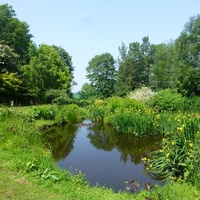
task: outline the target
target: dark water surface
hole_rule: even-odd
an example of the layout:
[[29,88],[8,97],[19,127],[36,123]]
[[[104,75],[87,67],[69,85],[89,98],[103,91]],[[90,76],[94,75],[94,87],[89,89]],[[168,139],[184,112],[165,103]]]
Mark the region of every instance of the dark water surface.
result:
[[73,126],[67,125],[63,126],[53,127],[43,132],[43,138],[45,143],[49,145],[52,150],[53,158],[57,161],[60,168],[70,170],[74,173],[82,172],[86,177],[91,186],[93,186],[97,184],[111,188],[115,191],[124,191],[131,181],[135,180],[139,183],[141,188],[144,188],[145,183],[149,182],[153,184],[159,184],[159,180],[154,180],[149,177],[146,171],[141,159],[146,156],[151,152],[159,148],[160,141],[162,140],[162,136],[156,135],[144,136],[140,138],[130,135],[115,133],[111,127],[98,124],[93,125],[87,120],[80,126]]

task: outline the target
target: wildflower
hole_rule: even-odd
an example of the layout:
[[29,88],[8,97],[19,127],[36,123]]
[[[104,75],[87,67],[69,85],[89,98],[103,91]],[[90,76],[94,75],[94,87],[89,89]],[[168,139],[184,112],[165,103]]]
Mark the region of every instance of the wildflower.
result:
[[193,147],[194,144],[193,143],[189,143],[189,146],[192,147]]
[[177,130],[183,131],[184,127],[184,124],[182,127],[178,127]]
[[147,161],[147,159],[148,158],[144,157],[143,156],[142,161]]
[[170,162],[170,159],[168,158],[165,160],[168,162]]
[[176,141],[172,141],[172,145],[175,145],[176,143]]
[[167,153],[166,156],[168,158],[170,154],[171,153]]

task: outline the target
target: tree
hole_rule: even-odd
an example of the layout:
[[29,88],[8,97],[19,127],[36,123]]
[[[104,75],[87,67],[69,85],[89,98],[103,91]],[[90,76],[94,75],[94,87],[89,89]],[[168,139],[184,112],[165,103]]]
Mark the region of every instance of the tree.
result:
[[160,44],[155,46],[154,62],[151,68],[150,74],[151,74],[150,78],[151,84],[150,82],[151,87],[155,89],[156,90],[171,88],[172,90],[174,87],[174,70],[175,54],[174,43],[170,43],[168,44]]
[[68,67],[65,66],[62,61],[60,57],[57,53],[55,49],[51,46],[43,44],[37,50],[36,55],[31,58],[30,63],[29,65],[25,65],[22,67],[23,77],[24,84],[29,88],[29,92],[33,95],[35,95],[37,101],[41,103],[44,99],[44,95],[47,90],[53,89],[57,89],[61,90],[65,89],[68,94],[71,89],[71,85],[72,77],[69,71]]
[[31,40],[32,36],[29,32],[29,27],[26,22],[22,22],[18,19],[14,17],[16,16],[14,9],[13,11],[12,7],[7,4],[2,4],[4,5],[0,5],[0,38],[4,43],[5,44],[11,47],[14,51],[16,53],[19,55],[19,63],[22,64],[27,64],[29,60],[28,53],[29,44]]
[[129,48],[127,53],[127,49],[123,43],[121,47],[119,48],[120,54],[119,64],[119,68],[117,74],[117,82],[116,86],[117,94],[121,96],[125,95],[128,92],[142,86],[142,85],[149,86],[150,84],[150,70],[153,63],[154,47],[154,45],[151,45],[148,37],[143,37],[141,45],[139,42],[134,42],[130,44],[129,43]]
[[94,97],[95,97],[95,91],[93,87],[88,83],[84,83],[81,89],[80,94],[80,98],[83,99],[90,99]]
[[120,56],[118,58],[118,63],[120,63],[124,61],[126,59],[127,55],[127,49],[128,49],[125,44],[125,43],[122,42],[121,47],[118,48]]
[[96,94],[99,98],[106,98],[112,96],[115,92],[114,87],[116,80],[116,75],[115,62],[113,56],[109,53],[103,53],[105,54],[97,55],[89,61],[89,63],[86,69],[87,73],[86,77],[89,79],[91,85],[94,89]]
[[[57,53],[60,57],[62,61],[65,66],[66,67],[68,68],[70,73],[72,77],[73,80],[74,78],[73,74],[74,70],[74,67],[72,62],[72,58],[64,48],[53,45],[52,47],[56,50]],[[71,82],[71,86],[76,85],[77,85],[77,83],[73,81]],[[69,92],[70,94],[68,95],[72,96],[72,92],[70,90]]]
[[141,86],[142,85],[149,86],[150,80],[150,69],[153,63],[154,47],[154,45],[151,45],[148,36],[142,38],[142,43],[135,42],[130,44],[129,47],[128,57],[132,59],[139,65],[135,66],[139,68],[135,71],[137,71],[137,74],[134,75],[139,78],[138,79],[138,80]]
[[65,66],[69,68],[69,71],[73,77],[74,67],[72,62],[72,58],[67,51],[63,48],[59,46],[60,47],[53,45],[52,47],[55,49],[57,53],[60,57]]
[[119,68],[117,72],[117,80],[115,86],[116,92],[118,96],[123,96],[132,91],[136,88],[139,87],[139,77],[135,76],[136,73],[137,75],[138,63],[133,60],[134,59],[128,58],[119,64]]
[[186,23],[184,29],[178,38],[175,42],[176,51],[177,51],[176,73],[176,85],[181,93],[185,94],[186,95],[199,95],[200,93],[200,31],[199,33],[200,27],[200,15],[195,16],[197,17],[191,17],[188,23]]
[[19,55],[15,53],[13,49],[10,46],[3,44],[0,43],[0,71],[1,73],[8,72],[18,72],[18,69],[17,68]]
[[1,102],[6,101],[8,102],[11,98],[13,99],[14,98],[15,99],[19,92],[21,87],[21,82],[18,69],[17,70],[17,65],[19,56],[15,53],[14,52],[12,48],[7,45],[3,44],[0,43],[0,94],[1,98],[0,100]]

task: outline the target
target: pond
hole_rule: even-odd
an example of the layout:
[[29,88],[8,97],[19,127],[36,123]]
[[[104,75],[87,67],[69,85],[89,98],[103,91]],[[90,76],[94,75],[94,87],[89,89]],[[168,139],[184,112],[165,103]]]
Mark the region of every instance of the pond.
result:
[[[57,162],[59,167],[76,173],[80,172],[84,174],[91,186],[99,185],[111,188],[116,192],[120,191],[128,190],[132,191],[137,189],[144,188],[145,183],[158,184],[163,184],[158,180],[153,180],[148,174],[142,161],[142,158],[147,156],[151,152],[158,149],[163,136],[153,134],[148,136],[138,137],[131,135],[115,133],[111,127],[100,124],[93,124],[88,119],[79,126],[68,125],[53,127],[47,130],[43,131],[43,141],[51,148],[53,157]],[[131,183],[137,183],[135,184],[129,184]]]

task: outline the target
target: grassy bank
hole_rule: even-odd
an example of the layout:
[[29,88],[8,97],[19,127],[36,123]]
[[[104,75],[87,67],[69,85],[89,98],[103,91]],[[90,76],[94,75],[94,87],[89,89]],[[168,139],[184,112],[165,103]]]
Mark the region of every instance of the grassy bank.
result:
[[56,165],[51,156],[51,152],[42,145],[40,134],[34,123],[27,119],[26,115],[27,111],[26,108],[8,109],[10,108],[0,108],[0,136],[1,140],[0,147],[0,161],[1,159],[0,168],[0,193],[1,199],[71,199],[136,199],[141,200],[149,198],[156,199],[162,198],[163,199],[200,199],[200,192],[195,188],[184,183],[169,183],[164,188],[156,187],[150,191],[143,191],[138,194],[120,193],[115,193],[109,189],[97,187],[90,187],[82,174],[74,175],[71,174],[67,171],[59,169]]

